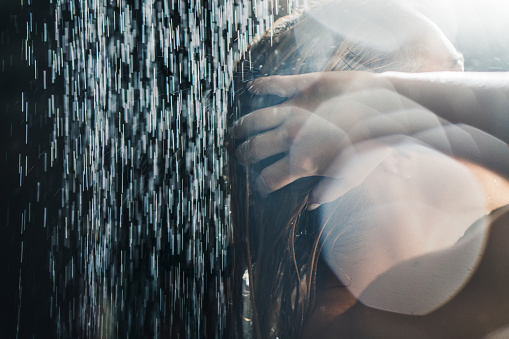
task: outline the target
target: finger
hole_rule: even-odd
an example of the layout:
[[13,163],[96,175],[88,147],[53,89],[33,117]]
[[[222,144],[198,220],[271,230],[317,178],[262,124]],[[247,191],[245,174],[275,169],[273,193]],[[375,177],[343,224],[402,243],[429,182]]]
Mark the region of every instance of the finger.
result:
[[407,135],[412,135],[419,132],[430,129],[439,128],[445,126],[449,124],[446,120],[442,119],[434,113],[424,108],[416,107],[415,108],[402,110],[393,112],[389,114],[389,117],[395,121],[400,123],[405,129]]
[[381,113],[387,113],[407,109],[411,109],[421,107],[420,105],[392,90],[388,88],[369,87],[367,88],[361,88],[357,90],[351,90],[347,93],[343,95],[342,99],[346,101],[361,103],[367,107],[369,107],[374,110]]
[[353,187],[349,187],[344,181],[340,179],[326,178],[322,178],[318,183],[313,189],[310,194],[308,207],[307,209],[311,211],[319,207],[320,205],[331,202],[337,199],[348,192]]
[[349,134],[352,143],[356,143],[365,140],[374,139],[392,135],[406,135],[411,136],[428,129],[440,128],[448,122],[441,119],[433,113],[421,108],[415,108],[411,109],[404,109],[384,114],[379,113],[360,120],[355,123]]
[[331,122],[345,131],[350,131],[357,124],[370,118],[382,115],[383,113],[371,107],[359,102],[350,100],[346,100],[342,97],[338,96],[320,104],[318,108],[314,112],[321,117]]
[[[474,128],[466,125],[460,125],[450,124],[445,126],[441,126],[416,133],[414,137],[432,148],[437,150],[447,155],[459,158],[463,158],[472,160],[477,163],[483,163],[483,159],[504,159],[504,157],[496,156],[491,156],[488,154],[497,154],[493,150],[501,148],[496,147],[497,139]],[[507,145],[501,142],[508,151]]]
[[[341,174],[338,174],[346,177],[334,178],[322,178],[310,194],[308,210],[313,210],[323,204],[336,200],[358,186],[364,183],[374,170],[378,167],[385,172],[394,174],[406,179],[412,178],[415,168],[413,168],[413,161],[408,161],[407,155],[400,155],[393,151],[391,147],[382,147],[375,149],[368,149],[360,150],[356,156],[358,158],[351,161],[357,164],[351,165],[351,169]],[[399,152],[403,151],[400,148]]]
[[366,140],[370,140],[393,135],[407,135],[407,129],[403,122],[398,119],[394,119],[390,114],[375,114],[375,115],[362,119],[354,123],[353,126],[348,134],[349,139],[352,144],[358,143]]
[[271,193],[301,178],[301,177],[292,172],[290,168],[289,158],[286,156],[273,164],[267,167],[261,172],[260,176],[256,179],[255,188],[262,196],[266,196]]
[[255,134],[276,128],[283,123],[288,116],[293,111],[301,109],[292,106],[282,105],[268,107],[254,111],[237,120],[232,127],[231,131],[234,138],[239,139],[243,139]]
[[323,73],[307,73],[307,74],[284,76],[275,76],[261,77],[251,81],[248,85],[248,89],[251,93],[259,95],[277,95],[281,97],[291,97],[301,92],[306,90],[323,77]]
[[323,175],[335,180],[331,181],[326,180],[318,185],[313,191],[310,198],[310,206],[332,201],[337,199],[359,185],[363,183],[366,179],[380,163],[390,156],[394,147],[384,142],[379,142],[375,140],[370,140],[357,144],[346,147],[336,159],[331,164]]
[[288,132],[286,128],[281,127],[261,134],[259,134],[247,140],[237,148],[236,156],[239,161],[245,165],[250,165],[274,155],[288,151]]

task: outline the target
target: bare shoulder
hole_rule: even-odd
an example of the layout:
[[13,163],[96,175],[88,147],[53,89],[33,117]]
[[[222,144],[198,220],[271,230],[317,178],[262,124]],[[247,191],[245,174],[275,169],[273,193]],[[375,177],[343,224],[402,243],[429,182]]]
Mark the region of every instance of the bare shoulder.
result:
[[476,270],[460,292],[444,305],[429,314],[421,316],[406,315],[370,308],[355,300],[345,288],[317,291],[317,300],[315,308],[306,323],[302,338],[389,338],[448,338],[452,337],[479,338],[509,326],[509,255],[509,205],[493,211],[488,217],[491,224],[483,255]]

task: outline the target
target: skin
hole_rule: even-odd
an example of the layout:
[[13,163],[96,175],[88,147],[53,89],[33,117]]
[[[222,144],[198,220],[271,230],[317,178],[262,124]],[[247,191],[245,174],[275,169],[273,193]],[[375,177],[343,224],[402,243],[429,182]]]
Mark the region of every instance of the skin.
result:
[[[509,282],[509,277],[503,272],[508,272],[509,264],[504,253],[509,225],[507,216],[495,217],[491,226],[486,249],[478,268],[463,289],[449,302],[430,313],[419,317],[394,313],[369,307],[358,301],[346,288],[338,287],[341,283],[335,275],[323,266],[317,277],[318,281],[316,306],[304,329],[303,338],[313,338],[318,335],[324,338],[346,337],[367,338],[404,338],[408,337],[435,338],[457,336],[465,338],[478,338],[506,325],[509,318],[509,305],[506,286]],[[482,164],[476,163],[464,158],[456,158],[455,161],[465,167],[475,178],[482,191],[483,198],[486,202],[486,214],[499,207],[509,204],[509,183],[503,168],[497,172],[489,169],[490,163],[497,156],[496,152]],[[483,128],[487,132],[496,133],[498,126],[490,128],[485,119],[478,119],[479,113],[466,110],[462,105],[462,112],[440,110],[441,116],[428,110],[418,111],[430,115],[424,131],[435,130],[445,131],[452,125],[443,123],[443,115],[458,123],[461,117],[479,128]],[[355,144],[358,150],[361,142],[372,141],[371,137],[391,137],[385,132],[397,130],[386,125],[379,130],[372,129],[354,136],[352,132],[346,133],[344,128],[337,135],[347,141],[347,148]],[[450,75],[453,79],[444,86],[441,91],[426,92],[427,86],[421,84],[419,101],[431,108],[433,101],[427,95],[437,95],[441,92],[448,98],[459,89],[453,86],[458,80],[452,72],[445,75],[427,74],[425,78]],[[361,175],[362,181],[370,178],[386,158],[383,156],[373,161],[373,171]],[[360,123],[379,118],[381,109],[374,115],[361,111],[357,116],[363,116]],[[481,84],[468,89],[482,99],[486,86]],[[391,74],[387,76],[401,81],[396,88],[409,88],[403,84],[406,75]],[[344,165],[351,159],[363,158],[361,151],[356,151],[340,163]],[[424,132],[417,126],[406,126],[406,130],[414,130],[414,139]],[[329,178],[322,180],[323,186],[330,187],[336,179]],[[488,114],[488,120],[493,115],[501,114],[489,108],[481,112]],[[309,151],[318,157],[327,156],[316,151],[315,144]],[[382,77],[374,77],[370,86],[377,87],[378,83]],[[495,75],[491,87],[496,85],[502,75]],[[363,82],[372,75],[360,74]],[[324,138],[323,142],[330,146],[332,140]],[[451,99],[437,98],[438,102],[447,102]],[[389,142],[384,144],[389,150],[394,145]],[[505,94],[496,97],[503,103]],[[320,166],[311,169],[316,173],[321,170]],[[331,197],[320,200],[314,196],[317,201],[330,201]],[[357,105],[363,97],[355,97]],[[344,120],[346,126],[356,124]],[[354,183],[342,191],[356,187]],[[503,86],[499,86],[499,93],[504,93]],[[351,74],[341,74],[345,77],[356,76]],[[482,77],[487,81],[490,85],[490,77]],[[508,141],[501,132],[502,141]],[[403,119],[397,120],[397,124],[398,128]],[[339,152],[345,154],[344,149],[339,148]],[[367,156],[370,161],[377,157]],[[414,81],[419,76],[409,77]],[[333,123],[329,123],[327,128],[332,128]],[[350,174],[359,172],[352,169]],[[335,162],[330,160],[327,166]]]
[[[346,337],[366,338],[407,337],[434,338],[456,336],[478,338],[506,325],[509,318],[509,306],[506,286],[509,281],[509,277],[503,272],[508,272],[509,264],[504,258],[509,221],[507,216],[495,216],[491,226],[486,249],[478,268],[463,289],[449,302],[430,313],[419,317],[399,314],[372,308],[360,303],[347,289],[337,286],[342,284],[337,277],[322,264],[322,268],[318,275],[317,296],[316,307],[305,326],[302,338],[312,338],[318,335],[325,338]],[[458,157],[456,161],[471,173],[480,187],[486,204],[486,213],[509,203],[509,184],[504,173],[496,173],[483,165]],[[362,142],[371,142],[374,135],[379,140],[381,135],[390,139],[391,135],[386,131],[395,131],[402,121],[395,118],[391,120],[396,125],[386,125],[379,130],[373,129],[364,132],[357,136],[352,131],[357,122],[353,123],[339,119],[339,126],[353,126],[348,132],[332,123],[309,125],[315,127],[335,129],[338,140],[347,140],[345,148],[355,146],[357,151]],[[442,116],[453,117],[459,117],[459,112],[446,112],[440,115],[423,110],[424,114],[430,114],[426,128],[420,131],[419,126],[405,126],[407,130],[415,131],[414,138],[424,131],[435,130],[445,131],[449,125],[443,123]],[[486,125],[484,119],[478,119],[474,112],[463,110],[464,118],[488,132],[497,132]],[[387,113],[381,114],[381,108],[373,115],[370,110],[357,112],[361,123],[379,118]],[[373,161],[373,170],[361,176],[362,180],[371,178],[387,158],[383,156]],[[318,161],[324,161],[319,157],[327,157],[328,152],[317,152],[318,142],[307,150],[317,157]],[[362,158],[363,150],[351,153],[347,159]],[[378,154],[386,155],[387,149],[391,150],[394,145],[388,142]],[[325,173],[326,169],[320,166],[311,167],[313,173]],[[445,86],[445,96],[459,90],[451,85],[451,91]],[[382,77],[373,77],[374,81],[370,85],[375,87]],[[426,86],[422,85],[421,98],[426,98]],[[246,129],[257,135],[258,130],[252,126]],[[488,118],[496,113],[488,109],[483,111],[488,114]],[[332,139],[325,138],[321,142],[330,145]],[[478,96],[482,98],[483,86],[479,86]],[[400,81],[407,78],[389,74]],[[370,75],[361,73],[360,77],[366,76],[365,81]],[[345,154],[344,148],[339,147],[339,152]],[[357,105],[362,97],[355,97]],[[330,166],[334,161],[329,161],[324,167]],[[329,188],[332,182],[324,180]],[[315,113],[302,113],[308,117]],[[282,122],[278,122],[276,126],[284,126]],[[343,160],[340,164],[345,164],[350,160]],[[400,88],[409,88],[399,83]],[[320,113],[320,104],[315,112]],[[271,111],[275,116],[280,111]],[[455,84],[454,80],[445,84]],[[421,99],[422,104],[426,104],[425,99]],[[245,128],[249,120],[243,123]],[[371,160],[377,157],[367,156]],[[327,133],[320,133],[321,138]],[[445,98],[437,100],[446,102]]]
[[[331,338],[342,336],[374,338],[379,337],[418,337],[427,338],[444,337],[461,334],[461,337],[479,337],[507,324],[508,305],[496,300],[507,300],[505,287],[502,283],[493,285],[493,281],[508,279],[498,269],[506,269],[507,263],[500,259],[501,251],[507,245],[498,238],[506,232],[503,225],[508,225],[506,220],[492,224],[486,252],[483,257],[480,267],[459,294],[445,305],[425,316],[413,317],[371,308],[361,303],[345,288],[323,287],[319,286],[337,286],[342,284],[332,272],[318,274],[317,300],[315,310],[306,325],[303,338],[314,338],[320,332],[320,337]],[[321,160],[334,152],[345,154],[344,148],[354,148],[354,152],[338,163],[336,169],[342,170],[345,163],[358,161],[364,157],[373,164],[373,171],[368,171],[352,184],[341,192],[341,183],[336,191],[341,193],[317,201],[329,201],[355,187],[358,183],[384,173],[379,171],[387,154],[394,146],[387,132],[400,127],[404,119],[395,117],[380,129],[370,129],[357,136],[352,131],[358,121],[352,122],[347,119],[351,114],[345,115],[347,120],[336,120],[341,129],[322,116],[313,116],[308,112],[302,112],[303,117],[316,119],[315,125],[302,124],[292,128],[312,127],[302,140],[306,140],[308,148],[304,154],[311,154]],[[490,170],[482,165],[457,157],[456,162],[468,170],[475,178],[482,191],[483,198],[486,202],[485,214],[509,203],[509,183],[505,176]],[[435,130],[444,131],[448,125],[444,124],[440,117],[426,110],[416,111],[417,117],[427,116],[424,131]],[[330,175],[330,179],[324,179],[321,186],[330,188],[337,181],[334,177],[347,177],[359,173],[358,168],[366,168],[366,163],[362,163],[342,175]],[[360,125],[392,113],[383,113],[369,110],[356,110],[356,117],[362,116]],[[338,139],[347,141],[339,144],[348,146],[341,146],[328,153],[328,147],[335,145],[323,130],[330,129]],[[371,142],[374,135],[380,141],[380,135],[386,136],[384,147],[379,147],[380,142],[366,151],[362,151],[362,143]],[[325,164],[307,168],[308,173],[325,173],[334,161]],[[422,130],[418,126],[405,126],[407,131],[412,130],[415,139]],[[357,104],[364,96],[349,97]],[[469,318],[467,327],[463,321],[457,321],[459,313],[462,319]],[[247,129],[256,135],[257,130],[251,124]],[[329,112],[333,101],[329,102],[329,106],[325,105],[323,111]],[[321,139],[310,139],[319,130]],[[289,142],[288,150],[301,150],[304,148],[293,148]],[[491,315],[487,319],[482,317],[483,312]],[[286,119],[295,111],[288,110]],[[379,177],[375,182],[388,182]],[[407,251],[403,250],[398,254],[403,257]],[[320,106],[313,114],[321,113]],[[275,115],[280,112],[269,110],[271,114]],[[373,148],[379,156],[372,156]],[[320,142],[327,146],[320,149]],[[348,134],[344,131],[351,125]],[[394,188],[395,183],[391,181],[390,186]],[[247,127],[249,120],[242,123]],[[292,132],[298,136],[299,130]],[[428,197],[431,201],[437,197]],[[383,126],[375,123],[374,127]],[[476,306],[466,307],[472,303]],[[276,126],[284,126],[282,122]],[[390,242],[385,245],[391,247]]]
[[[256,152],[263,153],[262,148],[268,148],[264,155],[271,155],[271,149],[286,152],[291,156],[292,162],[266,168],[261,174],[257,188],[265,195],[302,177],[314,175],[327,176],[326,170],[341,151],[350,149],[351,158],[359,154],[352,146],[361,146],[361,142],[405,132],[397,129],[405,117],[397,117],[393,114],[398,107],[387,107],[385,102],[373,101],[373,93],[387,91],[394,95],[414,103],[414,107],[426,108],[412,113],[414,126],[404,126],[418,139],[427,131],[434,130],[447,135],[453,127],[463,129],[465,133],[472,134],[463,124],[471,126],[494,137],[480,137],[479,144],[486,142],[491,146],[484,149],[482,157],[474,157],[466,152],[459,152],[456,157],[478,163],[486,168],[492,169],[505,178],[509,177],[508,163],[503,161],[509,139],[509,117],[504,108],[509,106],[509,77],[505,74],[485,74],[448,72],[415,74],[393,73],[372,74],[361,72],[327,72],[284,77],[271,77],[255,80],[251,86],[251,91],[261,94],[274,93],[292,98],[285,104],[253,112],[235,125],[234,131],[238,137],[248,137],[247,146],[241,146],[239,156],[245,158],[244,153]],[[323,122],[317,129],[319,117],[332,123],[325,128],[342,139],[343,145],[321,152],[305,153],[299,153],[300,148],[290,149],[296,136],[313,136],[318,144],[326,144],[326,133],[322,133]],[[392,126],[372,124],[372,130],[363,131],[361,136],[351,136],[353,125],[362,126],[392,114]],[[311,195],[315,206],[332,199],[319,196],[323,190],[319,185]],[[272,135],[286,136],[284,148],[272,148],[277,142]],[[369,173],[345,185],[344,192],[358,185]],[[305,114],[314,122],[307,124]],[[263,127],[256,123],[261,120],[265,121]],[[422,126],[418,125],[423,118],[426,122]],[[299,111],[299,115],[293,116],[293,111]],[[330,181],[325,181],[324,186],[330,185]],[[377,164],[374,157],[373,169]],[[439,150],[441,145],[433,145]],[[319,166],[309,166],[310,162]],[[401,99],[394,98],[393,103]],[[285,86],[290,81],[292,86]],[[459,99],[450,100],[451,96]],[[353,138],[355,143],[348,143]],[[338,109],[332,109],[335,104]],[[345,176],[351,181],[351,176]],[[337,163],[344,164],[344,160]]]
[[360,303],[346,288],[341,287],[335,276],[323,263],[318,273],[316,306],[304,327],[302,338],[430,338],[480,338],[508,325],[509,315],[509,295],[506,287],[509,282],[509,261],[506,257],[507,241],[509,234],[509,211],[507,207],[496,212],[493,216],[485,252],[477,268],[470,279],[460,292],[444,305],[430,313],[422,316],[414,316],[395,313],[372,308]]
[[[448,248],[454,245],[474,222],[486,214],[485,200],[477,181],[467,167],[450,158],[421,145],[406,142],[401,145],[367,176],[363,184],[365,199],[363,206],[356,211],[349,208],[349,223],[356,226],[345,239],[339,238],[337,243],[325,242],[322,254],[338,277],[342,279],[356,297],[360,297],[368,286],[373,283],[378,276],[404,261]],[[397,311],[406,313],[426,312],[419,305],[411,308],[405,307]],[[319,213],[327,218],[329,208],[325,206]],[[401,277],[393,285],[406,284]],[[401,287],[396,295],[393,300],[403,294]],[[341,211],[348,209],[340,204],[337,209]],[[332,223],[330,227],[343,227]],[[336,204],[330,204],[336,208]]]
[[[463,69],[462,58],[437,27],[423,19],[421,32],[415,35],[416,62],[422,63],[421,74],[345,72],[314,73],[294,76],[275,76],[257,79],[249,85],[249,90],[257,95],[273,94],[288,98],[284,104],[255,111],[238,121],[231,130],[234,137],[246,141],[237,149],[237,158],[247,166],[282,152],[285,157],[261,171],[255,188],[264,196],[303,177],[318,176],[323,178],[311,193],[309,209],[314,209],[324,203],[332,201],[366,181],[390,185],[388,189],[405,188],[404,174],[400,182],[388,182],[387,168],[399,174],[403,167],[386,162],[402,142],[411,142],[443,152],[458,166],[467,171],[479,189],[478,194],[484,205],[479,217],[509,203],[509,173],[507,165],[507,152],[509,117],[503,108],[509,107],[509,77],[504,74],[463,74],[455,72]],[[317,274],[317,291],[316,306],[304,327],[303,338],[334,337],[398,338],[481,337],[507,324],[509,317],[509,300],[506,287],[509,282],[509,262],[504,254],[509,234],[509,218],[499,212],[493,216],[485,251],[477,268],[462,290],[445,304],[425,315],[413,316],[376,309],[363,304],[338,280],[337,275],[322,263]],[[459,256],[459,252],[450,251],[429,259],[427,253],[418,253],[408,257],[409,248],[395,250],[401,258],[397,264],[382,268],[378,274],[399,269],[416,258],[431,264]],[[481,157],[454,147],[458,134],[473,139],[474,143],[494,145],[492,154],[489,147],[481,150]],[[437,194],[420,198],[429,203],[435,202],[442,192],[438,189],[428,191]],[[395,237],[385,235],[386,242],[378,245],[394,248]],[[486,134],[474,133],[462,124],[471,125]],[[403,193],[395,189],[400,200],[416,190]],[[448,187],[453,190],[462,187],[461,181]],[[367,286],[377,277],[370,277]],[[432,175],[429,170],[421,175]],[[401,225],[409,222],[403,218]],[[449,203],[440,204],[452,208]]]
[[[401,99],[392,95],[391,107],[387,107],[384,97],[385,92],[381,93],[380,107],[373,103],[373,89],[393,89],[388,80],[363,72],[327,72],[285,77],[275,76],[257,79],[247,87],[254,95],[274,94],[290,99],[283,104],[253,112],[240,119],[232,128],[234,138],[247,140],[236,150],[237,159],[246,165],[253,164],[276,154],[285,153],[285,157],[263,170],[256,182],[256,190],[264,196],[303,177],[320,176],[327,178],[313,190],[309,209],[313,209],[326,202],[334,200],[339,196],[326,196],[323,192],[331,185],[342,186],[335,191],[342,194],[359,185],[384,157],[394,140],[380,140],[384,137],[390,138],[403,120],[412,120],[408,116],[391,114],[402,108],[398,103]],[[413,59],[420,71],[463,71],[463,58],[435,24],[412,8],[397,1],[388,4],[376,1],[369,6],[381,6],[370,19],[393,34],[395,40],[410,46]],[[441,129],[441,121],[431,113],[422,111],[419,116],[436,121],[419,126],[405,126],[400,133],[410,135],[423,130],[432,128]],[[366,8],[353,2],[347,15],[366,12]],[[346,170],[342,169],[345,163],[351,163],[354,158],[363,160]],[[386,119],[384,127],[376,126],[376,121],[388,116],[392,121]],[[358,126],[369,126],[369,121],[373,122],[371,131],[359,131]],[[355,93],[365,89],[369,90],[362,95]],[[378,138],[376,145],[367,141]],[[328,9],[341,12],[341,7]],[[363,167],[365,172],[353,174]],[[405,108],[409,106],[416,107],[410,103],[405,103]],[[404,33],[399,27],[407,27]]]

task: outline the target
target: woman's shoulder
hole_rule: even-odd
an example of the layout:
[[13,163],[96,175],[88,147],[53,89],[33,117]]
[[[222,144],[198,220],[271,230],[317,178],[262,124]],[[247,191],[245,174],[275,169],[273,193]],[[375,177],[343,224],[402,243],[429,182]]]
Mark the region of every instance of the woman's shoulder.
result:
[[[396,313],[373,308],[356,301],[346,288],[317,291],[316,305],[305,326],[302,338],[314,338],[318,333],[321,338],[351,337],[362,338],[390,337],[398,338],[409,337],[436,338],[460,335],[465,338],[474,337],[481,337],[509,324],[509,257],[509,204],[495,210],[483,219],[484,225],[489,226],[484,248],[470,278],[463,285],[462,289],[448,301],[428,314],[417,316]],[[431,271],[430,276],[438,277]]]
[[491,212],[490,216],[489,216],[492,220],[492,222],[496,222],[494,221],[501,222],[505,222],[503,221],[509,222],[509,205],[505,205],[505,206],[499,208]]

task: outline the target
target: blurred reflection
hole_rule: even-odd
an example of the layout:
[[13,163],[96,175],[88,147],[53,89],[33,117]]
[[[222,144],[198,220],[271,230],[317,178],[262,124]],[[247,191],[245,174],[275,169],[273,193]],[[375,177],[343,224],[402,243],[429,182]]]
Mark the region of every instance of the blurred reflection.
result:
[[331,269],[355,297],[359,298],[366,305],[390,311],[408,314],[422,314],[430,312],[450,299],[464,284],[471,274],[481,255],[486,234],[486,220],[473,224],[486,213],[486,201],[476,179],[466,166],[411,139],[392,146],[392,150],[359,187],[355,188],[337,201],[324,205],[320,211],[321,219],[325,224],[327,236],[324,241],[324,257]]

